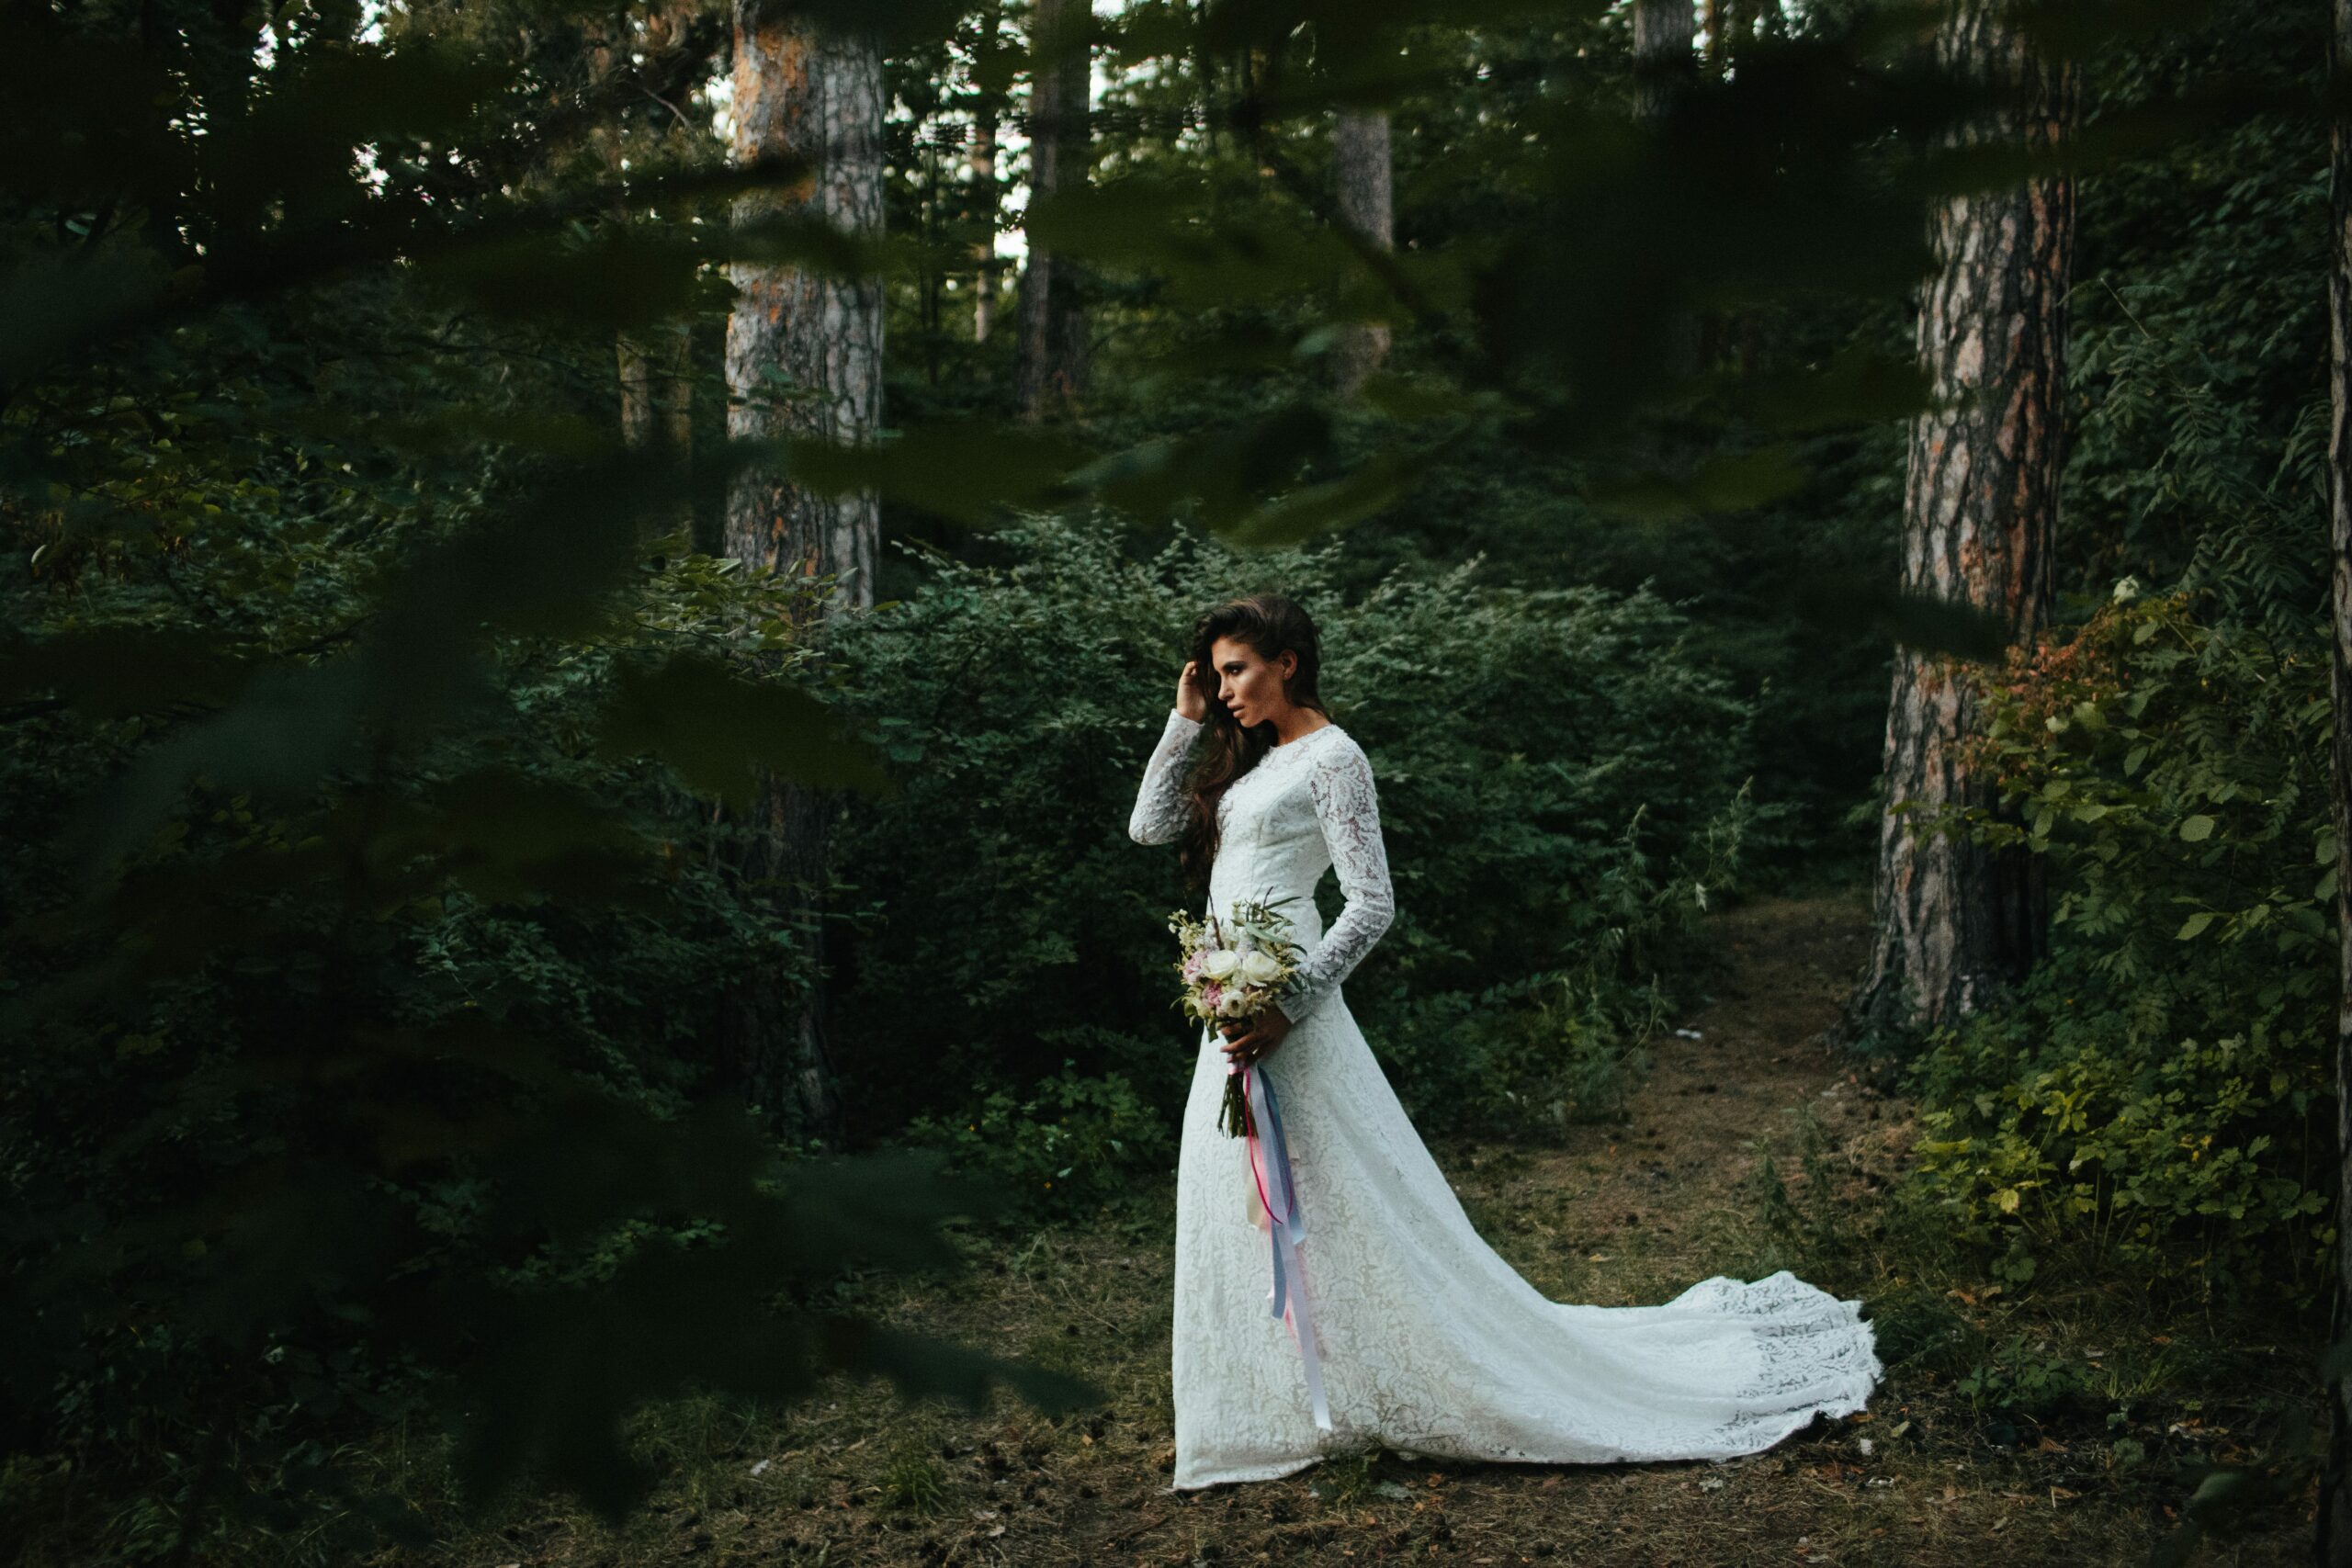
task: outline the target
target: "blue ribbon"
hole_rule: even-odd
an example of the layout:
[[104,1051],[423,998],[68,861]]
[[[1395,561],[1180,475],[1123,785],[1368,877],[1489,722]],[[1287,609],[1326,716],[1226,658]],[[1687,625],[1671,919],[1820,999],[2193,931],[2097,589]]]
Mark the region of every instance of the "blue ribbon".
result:
[[[1272,1243],[1272,1315],[1280,1320],[1288,1317],[1293,1337],[1299,1346],[1315,1422],[1320,1430],[1332,1430],[1316,1342],[1311,1301],[1299,1245],[1306,1234],[1298,1205],[1279,1104],[1271,1077],[1261,1069],[1248,1066],[1241,1069],[1255,1127],[1248,1142],[1252,1177],[1268,1216]],[[1295,1296],[1295,1314],[1289,1314]]]

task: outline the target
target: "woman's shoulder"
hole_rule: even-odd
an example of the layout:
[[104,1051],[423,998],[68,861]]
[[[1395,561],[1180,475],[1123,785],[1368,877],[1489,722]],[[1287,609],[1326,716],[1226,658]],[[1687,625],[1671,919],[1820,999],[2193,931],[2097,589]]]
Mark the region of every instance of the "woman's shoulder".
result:
[[1370,772],[1370,759],[1356,738],[1336,721],[1319,728],[1295,743],[1312,748],[1306,760],[1317,773],[1336,772]]

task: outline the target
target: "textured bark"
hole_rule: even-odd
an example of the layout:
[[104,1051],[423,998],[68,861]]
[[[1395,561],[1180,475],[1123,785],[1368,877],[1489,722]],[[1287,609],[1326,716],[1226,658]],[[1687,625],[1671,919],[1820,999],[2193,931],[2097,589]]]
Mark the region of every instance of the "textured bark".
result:
[[[624,442],[634,450],[661,450],[682,474],[690,463],[692,441],[691,325],[686,321],[661,325],[640,333],[622,333],[616,339]],[[664,515],[648,520],[650,529],[692,532],[692,502],[682,494]]]
[[1660,117],[1697,81],[1697,61],[1693,52],[1696,19],[1692,0],[1637,0],[1634,13],[1634,73],[1635,114],[1647,120]]
[[[987,344],[994,328],[998,307],[1000,265],[994,249],[1001,206],[998,169],[1001,106],[998,93],[989,88],[978,93],[974,112],[974,136],[968,162],[977,219],[981,231],[975,244],[974,343]],[[991,3],[980,10],[980,35],[984,51],[997,48],[1002,7]]]
[[[665,512],[644,520],[646,534],[693,530],[693,510],[682,480],[691,460],[692,401],[691,322],[681,319],[639,332],[616,333],[616,353],[623,441],[631,450],[662,450],[681,477],[680,495]],[[613,16],[592,18],[583,25],[590,96],[602,99],[613,91],[616,78],[629,68],[634,51],[659,57],[680,46],[688,32],[684,6],[657,6],[643,15],[641,28],[633,28],[628,17]],[[643,129],[641,118],[616,112],[593,135],[612,180],[621,182]],[[609,216],[616,225],[629,222],[629,203],[619,200]],[[660,131],[645,140],[658,143]]]
[[[820,35],[786,6],[738,0],[735,17],[734,154],[739,164],[790,152],[810,158],[815,173],[794,189],[754,191],[738,199],[734,215],[739,226],[800,210],[856,235],[879,234],[883,217],[881,141],[884,92],[880,56],[872,41]],[[847,446],[869,442],[880,423],[882,296],[878,279],[824,276],[786,265],[739,262],[729,273],[739,292],[728,328],[729,432],[735,438],[812,437]],[[729,496],[723,547],[747,564],[832,582],[821,601],[797,611],[802,639],[820,640],[823,613],[873,605],[879,546],[879,500],[870,493],[830,497],[805,491],[775,468],[752,468],[738,479]],[[837,1131],[839,1110],[827,1053],[821,980],[804,998],[765,972],[747,976],[730,1002],[725,1063],[754,1101],[775,1110],[797,1109],[803,1129],[825,1136]],[[831,801],[824,793],[766,777],[749,823],[751,847],[741,874],[784,889],[793,926],[821,953],[823,896],[829,880],[825,842]]]
[[969,166],[974,187],[976,209],[983,231],[974,246],[975,285],[974,343],[988,343],[995,321],[998,299],[998,263],[995,252],[995,238],[1001,203],[996,169],[1000,125],[993,104],[983,107],[977,115]]
[[[2339,935],[2339,1003],[2335,1066],[2339,1145],[2338,1245],[2339,1286],[2334,1305],[2330,1342],[2342,1337],[2352,1317],[2352,130],[2340,120],[2333,127],[2331,143],[2333,249],[2329,279],[2332,416],[2329,474],[2333,592],[2333,811],[2338,843],[2336,908]],[[2352,1568],[2352,1379],[2346,1379],[2334,1391],[2330,1438],[2316,1508],[2315,1562],[2323,1568]],[[2331,75],[2339,85],[2352,73],[2352,0],[2335,0]]]
[[[1909,449],[1901,586],[1907,592],[1994,609],[2020,642],[2037,635],[2051,604],[2051,552],[2060,479],[2066,307],[2075,225],[2073,184],[2062,177],[2040,177],[2012,188],[1958,197],[1940,205],[1930,220],[1939,271],[1925,287],[1916,344],[1941,405],[1914,421]],[[1944,836],[1917,840],[1894,806],[1995,807],[1995,790],[1962,760],[1962,743],[1979,730],[1980,674],[1962,660],[1898,649],[1883,753],[1886,802],[1876,885],[1877,937],[1870,971],[1849,1023],[1864,1030],[1930,1027],[1973,1010],[2028,969],[2043,949],[2045,913],[2039,861],[2021,849],[1997,853]],[[1947,134],[1952,143],[2052,145],[2069,133],[2079,113],[2079,68],[2042,62],[1987,0],[1961,0],[1937,32],[1939,65],[1984,83],[1998,100]]]
[[[1091,73],[1083,29],[1091,15],[1085,0],[1037,0],[1033,41],[1043,49],[1034,74],[1031,105],[1031,200],[1085,184],[1090,152]],[[1033,243],[1021,288],[1021,349],[1016,397],[1025,417],[1036,421],[1061,411],[1084,394],[1089,365],[1086,320],[1079,270],[1074,262]]]
[[[1337,114],[1334,134],[1334,157],[1339,212],[1342,222],[1353,232],[1385,251],[1394,247],[1393,166],[1390,118],[1382,111],[1341,109]],[[1351,397],[1384,361],[1391,345],[1391,329],[1386,322],[1358,322],[1346,327],[1334,352],[1334,380],[1340,394]]]
[[[1697,84],[1699,65],[1694,51],[1696,17],[1692,0],[1637,0],[1634,15],[1634,74],[1635,116],[1644,122],[1663,119]],[[1678,310],[1662,327],[1664,368],[1677,379],[1696,371],[1702,357],[1701,319],[1693,312]]]
[[[734,220],[743,225],[802,209],[844,232],[878,236],[884,220],[880,148],[884,89],[879,54],[870,40],[820,38],[782,8],[745,1],[738,6],[734,78],[734,155],[742,163],[784,152],[801,152],[818,163],[814,176],[791,191],[755,191],[737,199]],[[876,277],[842,278],[775,264],[738,263],[729,271],[740,294],[729,322],[727,351],[730,435],[745,439],[799,434],[850,446],[869,440],[879,426],[882,364],[882,289]],[[879,500],[870,492],[831,498],[794,486],[777,470],[748,474],[729,497],[727,553],[808,578],[838,577],[827,598],[831,605],[870,607],[878,550]]]

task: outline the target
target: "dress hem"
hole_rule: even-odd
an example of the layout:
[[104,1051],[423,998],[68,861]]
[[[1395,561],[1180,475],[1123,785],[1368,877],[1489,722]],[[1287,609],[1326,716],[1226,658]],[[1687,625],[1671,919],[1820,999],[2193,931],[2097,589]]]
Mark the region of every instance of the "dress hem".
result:
[[[1859,1301],[1839,1301],[1865,1348],[1865,1364],[1849,1386],[1825,1397],[1781,1412],[1776,1420],[1758,1420],[1740,1444],[1656,1454],[1622,1450],[1580,1459],[1447,1452],[1442,1447],[1374,1438],[1363,1446],[1375,1446],[1459,1464],[1510,1464],[1546,1466],[1705,1463],[1721,1464],[1763,1453],[1812,1425],[1816,1418],[1840,1419],[1864,1411],[1883,1378],[1883,1365],[1876,1353],[1875,1324],[1860,1315]],[[1169,1493],[1196,1492],[1215,1486],[1281,1479],[1356,1449],[1337,1449],[1221,1472],[1204,1478],[1170,1483]],[[1770,1437],[1754,1440],[1769,1430]]]

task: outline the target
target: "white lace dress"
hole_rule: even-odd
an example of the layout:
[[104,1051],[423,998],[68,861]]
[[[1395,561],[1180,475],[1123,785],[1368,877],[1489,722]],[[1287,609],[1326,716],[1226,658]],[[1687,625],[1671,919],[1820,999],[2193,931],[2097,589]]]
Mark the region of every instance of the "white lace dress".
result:
[[[1306,1237],[1300,1246],[1332,1429],[1313,1421],[1299,1346],[1270,1310],[1270,1235],[1253,1224],[1245,1145],[1217,1125],[1226,1066],[1219,1039],[1204,1025],[1182,1124],[1178,1189],[1173,1357],[1177,1489],[1277,1477],[1364,1443],[1466,1460],[1558,1462],[1724,1459],[1764,1450],[1814,1419],[1860,1411],[1883,1371],[1858,1302],[1842,1302],[1783,1271],[1752,1282],[1710,1277],[1660,1306],[1600,1307],[1548,1301],[1481,1239],[1406,1115],[1348,1008],[1340,985],[1390,923],[1394,906],[1372,772],[1363,751],[1343,728],[1329,723],[1269,752],[1225,794],[1208,904],[1221,912],[1244,898],[1298,896],[1286,908],[1306,958],[1282,1007],[1295,1026],[1265,1066],[1277,1089]],[[1189,807],[1184,764],[1203,726],[1170,709],[1129,823],[1137,842],[1166,843],[1182,834]],[[1335,868],[1346,906],[1325,932],[1311,895],[1326,868]]]

